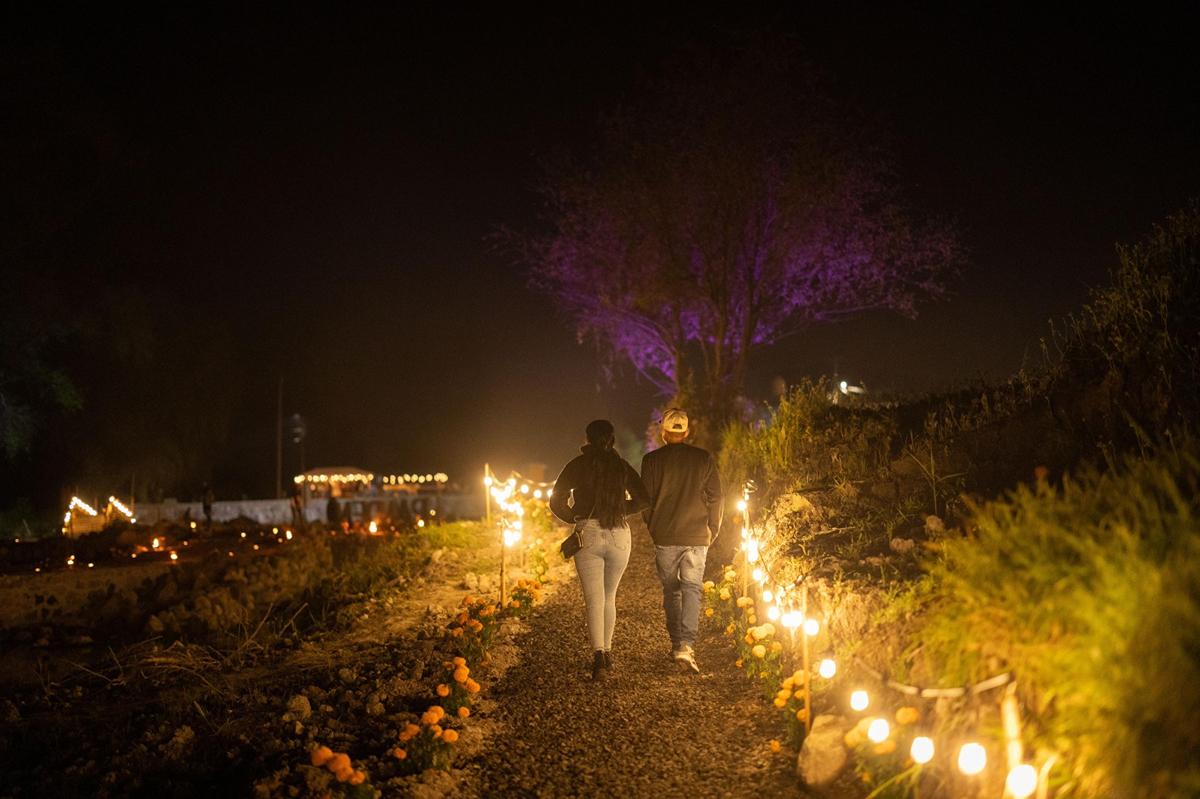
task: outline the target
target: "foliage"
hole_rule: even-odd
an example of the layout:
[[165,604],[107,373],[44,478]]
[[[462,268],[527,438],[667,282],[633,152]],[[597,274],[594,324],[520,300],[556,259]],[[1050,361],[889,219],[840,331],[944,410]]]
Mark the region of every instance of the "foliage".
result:
[[443,663],[447,678],[436,686],[435,691],[444,709],[449,713],[464,719],[470,715],[470,708],[482,687],[470,676],[470,669],[465,658],[457,657]]
[[474,598],[468,595],[462,601],[460,612],[447,627],[446,633],[460,654],[469,662],[480,663],[485,659],[487,651],[499,629],[499,608],[497,603],[485,598]]
[[804,688],[810,677],[802,670],[796,670],[793,674],[784,678],[773,699],[773,704],[782,713],[789,743],[798,750],[802,744],[807,733],[806,712],[804,705]]
[[1126,460],[1107,474],[1091,469],[1057,488],[1044,481],[977,509],[969,538],[945,540],[942,557],[930,564],[929,616],[919,642],[947,685],[983,678],[1000,666],[1018,674],[1023,703],[1034,712],[1028,731],[1035,746],[1057,752],[1062,761],[1056,771],[1075,795],[1193,796],[1200,776],[1193,754],[1200,748],[1200,692],[1200,562],[1200,444],[1189,438],[1180,449]]
[[550,578],[550,566],[545,545],[544,538],[538,537],[531,542],[528,549],[529,565],[529,570],[535,582],[542,584],[549,582]]
[[521,579],[511,591],[506,613],[517,618],[524,618],[532,611],[534,604],[541,599],[542,585],[536,581]]
[[447,726],[449,719],[445,710],[440,705],[433,705],[420,717],[420,724],[408,723],[399,735],[399,746],[392,750],[392,754],[401,764],[403,770],[407,773],[418,773],[427,769],[448,769],[453,757],[453,746],[459,739],[459,731]]
[[1114,405],[1111,426],[1124,427],[1128,422],[1146,432],[1193,424],[1200,413],[1200,200],[1194,200],[1187,208],[1170,217],[1138,245],[1118,248],[1119,263],[1106,286],[1094,291],[1082,311],[1055,329],[1048,345],[1055,355],[1052,367],[1056,390],[1081,385],[1103,388],[1104,405]]
[[337,795],[353,799],[359,797],[369,797],[374,795],[374,791],[367,782],[365,771],[354,769],[349,755],[343,752],[336,752],[323,745],[318,745],[310,752],[310,761],[314,767],[326,769],[333,775],[337,783],[334,787],[337,791]]
[[730,417],[745,378],[750,353],[812,323],[831,321],[870,309],[892,309],[912,314],[920,300],[939,295],[948,272],[959,261],[959,247],[946,225],[921,219],[900,200],[896,181],[881,158],[855,140],[814,85],[811,73],[780,56],[751,49],[735,64],[697,58],[684,81],[670,76],[647,88],[644,104],[604,118],[596,157],[552,165],[542,191],[550,208],[551,233],[522,240],[523,255],[534,267],[535,281],[552,294],[585,335],[631,366],[669,397],[695,387],[699,411],[720,421]]
[[[884,411],[860,408],[848,408],[831,404],[822,381],[806,380],[795,387],[783,398],[771,422],[764,425],[731,424],[725,431],[721,451],[721,472],[736,483],[751,479],[778,492],[783,490],[830,486],[879,476],[889,463],[898,445],[899,429],[898,422]],[[787,485],[779,485],[782,477]]]

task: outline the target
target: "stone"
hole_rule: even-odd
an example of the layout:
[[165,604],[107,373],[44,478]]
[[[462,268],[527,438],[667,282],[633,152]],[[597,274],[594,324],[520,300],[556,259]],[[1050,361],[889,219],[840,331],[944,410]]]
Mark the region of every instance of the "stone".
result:
[[892,538],[889,542],[889,547],[892,551],[903,554],[911,551],[915,545],[915,540],[908,538]]
[[287,704],[287,708],[288,712],[293,719],[300,720],[307,720],[312,714],[311,703],[307,697],[301,694],[296,694],[290,698]]
[[472,572],[467,572],[464,576],[461,587],[470,591],[477,591],[479,586],[479,576]]
[[945,526],[943,521],[938,515],[928,515],[925,520],[925,533],[932,535],[940,534],[945,532]]
[[797,773],[804,784],[813,787],[823,787],[832,782],[846,766],[848,754],[843,741],[843,737],[848,728],[847,720],[841,716],[821,715],[814,719],[812,729],[804,741],[797,762]]

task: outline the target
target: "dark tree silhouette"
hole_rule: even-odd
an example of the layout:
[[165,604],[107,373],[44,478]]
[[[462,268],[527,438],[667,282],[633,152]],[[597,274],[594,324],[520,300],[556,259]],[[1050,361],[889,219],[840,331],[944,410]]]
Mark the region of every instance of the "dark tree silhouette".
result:
[[960,258],[960,247],[948,224],[921,218],[904,204],[886,161],[854,135],[800,68],[754,51],[732,64],[690,61],[686,79],[670,77],[645,92],[648,102],[619,110],[602,120],[597,151],[587,158],[561,159],[548,167],[542,190],[548,209],[548,232],[517,238],[538,284],[548,291],[577,326],[579,337],[595,339],[607,353],[630,364],[668,397],[687,402],[718,424],[729,416],[744,384],[751,353],[815,323],[828,322],[878,308],[914,315],[920,301],[939,296]]

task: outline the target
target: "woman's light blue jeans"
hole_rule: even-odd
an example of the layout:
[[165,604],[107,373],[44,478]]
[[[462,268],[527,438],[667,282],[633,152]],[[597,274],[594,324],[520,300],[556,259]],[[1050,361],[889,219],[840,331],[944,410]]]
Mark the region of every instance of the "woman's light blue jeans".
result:
[[574,558],[584,597],[589,638],[593,650],[610,651],[616,615],[615,599],[618,586],[629,559],[631,544],[631,533],[628,525],[611,529],[602,529],[596,520],[588,519],[580,530],[582,547]]

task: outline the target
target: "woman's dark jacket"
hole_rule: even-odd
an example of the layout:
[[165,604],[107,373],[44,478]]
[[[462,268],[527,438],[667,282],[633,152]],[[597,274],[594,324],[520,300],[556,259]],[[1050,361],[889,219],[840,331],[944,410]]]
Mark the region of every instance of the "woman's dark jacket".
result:
[[[570,524],[593,517],[592,510],[595,506],[595,497],[592,482],[592,459],[598,456],[592,445],[584,445],[582,453],[567,464],[555,482],[549,505],[552,512],[561,520]],[[624,502],[623,516],[634,515],[650,507],[649,496],[638,474],[629,463],[621,459],[624,475],[624,487],[628,497]]]

